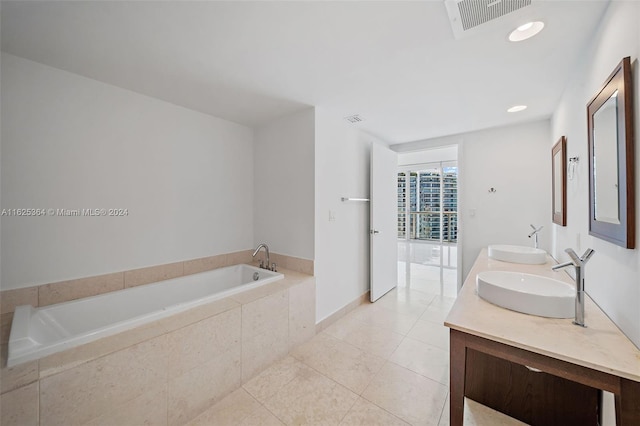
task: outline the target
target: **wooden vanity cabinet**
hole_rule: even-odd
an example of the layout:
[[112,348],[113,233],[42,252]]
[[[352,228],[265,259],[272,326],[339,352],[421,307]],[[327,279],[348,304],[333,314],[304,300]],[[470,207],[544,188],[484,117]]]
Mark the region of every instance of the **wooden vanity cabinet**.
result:
[[469,348],[466,356],[465,393],[467,397],[486,406],[533,426],[598,426],[599,391],[595,388],[571,381],[539,371],[533,371],[525,366],[492,356]]
[[[536,353],[457,330],[451,328],[450,333],[450,426],[463,426],[464,396],[530,424],[548,426],[552,425],[579,426],[597,424],[598,388],[615,394],[616,422],[618,426],[640,426],[640,382]],[[527,366],[544,371],[544,376],[536,377],[524,371]],[[574,411],[575,418],[568,418],[568,411]],[[551,389],[553,394],[547,393]]]

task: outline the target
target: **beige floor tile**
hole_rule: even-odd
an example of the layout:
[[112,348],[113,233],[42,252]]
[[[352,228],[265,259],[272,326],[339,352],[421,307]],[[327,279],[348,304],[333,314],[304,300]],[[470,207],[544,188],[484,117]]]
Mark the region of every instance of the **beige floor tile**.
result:
[[426,309],[436,296],[430,293],[415,290],[404,287],[397,287],[397,288],[388,293],[382,298],[378,302],[380,305],[398,312],[411,315],[419,315]]
[[366,352],[386,359],[390,357],[405,336],[398,333],[373,325],[366,324],[353,320],[351,321],[339,321],[326,329],[325,333],[344,341]]
[[434,305],[435,306],[429,306],[424,312],[420,318],[421,321],[426,321],[438,324],[443,325],[446,318],[450,310],[451,307]]
[[436,296],[431,302],[429,305],[429,307],[437,309],[448,310],[450,310],[456,300],[455,297],[440,296]]
[[418,320],[407,336],[408,337],[437,347],[445,350],[449,350],[449,328],[443,325],[426,321]]
[[465,398],[464,420],[463,422],[465,426],[526,426],[526,424],[511,417],[480,404],[470,399]]
[[340,425],[349,426],[360,426],[364,425],[371,426],[377,425],[382,426],[407,426],[407,423],[395,416],[372,403],[360,397],[341,422]]
[[287,425],[320,424],[329,424],[336,425],[352,407],[358,396],[334,381],[308,368],[301,370],[299,374],[265,403],[265,407]]
[[34,426],[38,425],[38,407],[39,403],[38,396],[38,383],[35,382],[28,385],[0,395],[0,424],[4,426],[9,426],[13,425],[20,426]]
[[390,361],[440,383],[448,386],[449,380],[449,352],[434,346],[406,337],[403,341],[392,355]]
[[438,425],[439,426],[450,426],[450,392],[449,394],[448,392],[446,401],[444,406],[442,412]]
[[363,392],[362,397],[408,422],[413,424],[430,425],[437,426],[447,395],[447,387],[412,371],[397,365],[391,362],[387,362],[381,371]]
[[[525,426],[527,424],[480,404],[470,399],[465,398],[464,403],[464,413],[463,422],[464,426]],[[449,397],[448,397],[438,426],[450,426],[449,405]]]
[[261,403],[265,403],[270,398],[280,391],[285,386],[295,378],[311,370],[310,368],[291,356],[288,356],[265,370],[261,373],[243,385],[243,388]]
[[360,394],[385,362],[382,358],[367,353],[341,340],[327,334],[321,333],[305,344],[292,351],[292,355],[297,359],[346,387],[355,393]]
[[186,424],[186,426],[196,426],[227,425],[242,426],[257,425],[273,426],[284,425],[278,419],[241,387],[195,419]]
[[352,314],[358,321],[366,324],[373,325],[404,335],[408,333],[420,317],[420,315],[408,315],[404,313],[394,312],[393,310],[387,309],[374,303],[369,305],[363,305],[352,312]]
[[347,336],[360,327],[367,324],[361,321],[361,317],[358,313],[350,312],[327,327],[322,331],[336,338],[344,340]]

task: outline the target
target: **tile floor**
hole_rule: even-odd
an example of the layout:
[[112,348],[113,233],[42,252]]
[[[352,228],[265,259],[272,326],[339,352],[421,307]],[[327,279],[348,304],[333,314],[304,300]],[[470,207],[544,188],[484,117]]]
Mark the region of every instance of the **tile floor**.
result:
[[[449,425],[448,383],[449,377],[448,330],[442,323],[454,302],[453,298],[428,293],[411,288],[398,287],[373,304],[369,303],[360,306],[318,334],[310,341],[296,348],[284,359],[269,368],[191,422],[188,426],[203,425],[290,425],[312,424],[335,425]],[[467,400],[465,414],[465,425],[509,425],[522,424]]]

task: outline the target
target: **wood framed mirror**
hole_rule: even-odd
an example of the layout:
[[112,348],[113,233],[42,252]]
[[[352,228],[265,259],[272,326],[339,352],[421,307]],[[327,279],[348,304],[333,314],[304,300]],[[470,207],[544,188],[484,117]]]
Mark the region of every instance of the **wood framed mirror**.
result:
[[623,247],[631,249],[635,247],[635,199],[634,170],[634,137],[631,64],[629,57],[625,57],[614,70],[603,86],[587,105],[589,156],[589,234]]
[[554,223],[562,226],[566,226],[566,206],[567,164],[566,139],[563,135],[552,148],[552,219]]

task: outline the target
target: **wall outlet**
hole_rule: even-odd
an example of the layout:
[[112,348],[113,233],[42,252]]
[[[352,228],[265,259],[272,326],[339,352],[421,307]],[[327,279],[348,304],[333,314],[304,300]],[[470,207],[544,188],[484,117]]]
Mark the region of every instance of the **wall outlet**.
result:
[[334,222],[336,220],[336,216],[335,211],[329,210],[329,220],[330,222]]

